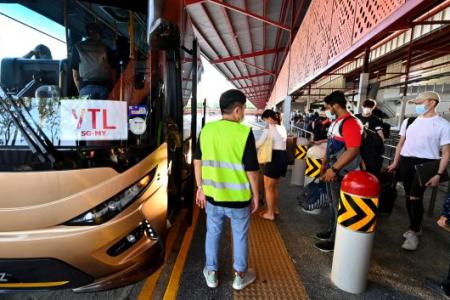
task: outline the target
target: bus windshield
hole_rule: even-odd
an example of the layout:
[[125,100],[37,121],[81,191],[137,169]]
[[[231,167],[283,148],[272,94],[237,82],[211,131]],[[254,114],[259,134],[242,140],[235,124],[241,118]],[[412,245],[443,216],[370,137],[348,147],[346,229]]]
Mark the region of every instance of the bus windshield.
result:
[[[148,47],[145,39],[146,17],[143,13],[122,8],[79,1],[67,1],[67,6],[50,5],[53,1],[39,0],[34,2],[25,1],[14,4],[0,4],[0,16],[1,36],[7,40],[13,33],[15,41],[20,41],[16,47],[8,47],[0,51],[0,171],[65,170],[69,169],[110,166],[121,172],[145,158],[161,143],[162,110],[158,104],[163,97],[160,86],[150,87],[151,68]],[[6,32],[3,28],[14,28],[14,33]],[[60,26],[65,30],[65,35],[61,36]],[[45,18],[37,12],[45,13]]]

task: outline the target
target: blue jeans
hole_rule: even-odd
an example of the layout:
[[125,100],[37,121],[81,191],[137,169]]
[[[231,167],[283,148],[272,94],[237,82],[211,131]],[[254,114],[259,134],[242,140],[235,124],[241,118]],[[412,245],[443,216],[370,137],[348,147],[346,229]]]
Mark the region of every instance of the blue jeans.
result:
[[336,232],[337,220],[338,208],[340,196],[340,187],[342,178],[339,178],[338,181],[334,182],[330,182],[326,183],[327,193],[328,197],[330,197],[330,215],[331,215],[329,227],[329,231],[331,231],[331,240],[334,241]]
[[224,228],[225,217],[230,218],[232,232],[233,246],[233,255],[234,261],[233,266],[235,271],[240,272],[246,272],[248,265],[248,233],[250,222],[250,206],[243,208],[231,208],[216,206],[208,202],[206,205],[207,223],[207,230],[205,243],[206,263],[206,269],[209,271],[219,271],[219,259],[218,261],[220,239]]
[[106,100],[109,96],[109,90],[106,86],[96,85],[86,85],[81,88],[79,94],[81,96],[86,96],[90,99]]

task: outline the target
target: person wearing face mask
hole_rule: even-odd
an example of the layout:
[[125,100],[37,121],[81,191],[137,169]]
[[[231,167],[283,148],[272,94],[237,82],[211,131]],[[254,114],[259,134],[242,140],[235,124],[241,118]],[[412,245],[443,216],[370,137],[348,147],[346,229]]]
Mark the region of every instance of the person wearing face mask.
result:
[[235,271],[232,287],[239,291],[256,280],[255,270],[248,268],[248,235],[251,214],[257,211],[259,203],[258,186],[259,167],[253,133],[249,127],[240,124],[244,118],[246,97],[241,91],[233,89],[223,93],[220,98],[220,106],[223,118],[217,121],[207,123],[201,131],[194,157],[195,178],[197,187],[196,203],[201,209],[206,208],[207,220],[207,228],[205,244],[206,263],[203,272],[208,287],[213,288],[218,287],[219,256],[219,248],[221,235],[224,228],[225,218],[230,218],[233,240],[233,267]]
[[329,227],[327,231],[317,234],[316,238],[322,241],[315,244],[316,248],[323,252],[330,252],[334,250],[334,241],[336,229],[337,213],[337,209],[340,190],[340,184],[343,178],[348,172],[358,169],[361,160],[360,155],[360,151],[363,127],[359,120],[352,115],[346,108],[347,101],[343,92],[339,91],[335,91],[324,98],[326,113],[330,119],[335,119],[329,127],[327,145],[326,155],[322,160],[322,171],[321,180],[326,182],[327,194],[331,199],[330,211],[331,215]]
[[[406,203],[410,224],[409,229],[403,234],[404,240],[401,248],[411,251],[416,250],[419,244],[419,237],[422,233],[421,226],[424,211],[422,198],[427,187],[435,187],[439,185],[440,178],[446,171],[450,154],[450,123],[437,114],[436,108],[440,101],[439,93],[431,92],[423,92],[418,98],[413,101],[416,106],[416,112],[418,117],[412,121],[407,119],[402,123],[400,131],[400,138],[392,164],[388,166],[388,171],[392,172],[399,167],[402,180],[405,192]],[[415,165],[440,160],[439,167],[435,175],[422,187],[416,172]]]
[[382,120],[377,117],[372,113],[376,106],[376,101],[370,99],[363,101],[362,108],[362,112],[361,114],[357,114],[355,115],[363,124],[366,128],[371,130],[375,132],[384,140],[383,128],[383,124]]
[[272,160],[268,163],[264,164],[263,175],[264,173],[264,189],[267,206],[267,210],[260,213],[260,217],[269,220],[275,220],[275,215],[279,214],[278,204],[279,200],[278,187],[280,177],[285,176],[287,171],[288,159],[286,149],[287,132],[284,126],[280,125],[281,122],[279,114],[270,109],[264,111],[261,117],[266,123],[268,125],[256,143],[256,148],[259,149],[270,135],[272,139]]

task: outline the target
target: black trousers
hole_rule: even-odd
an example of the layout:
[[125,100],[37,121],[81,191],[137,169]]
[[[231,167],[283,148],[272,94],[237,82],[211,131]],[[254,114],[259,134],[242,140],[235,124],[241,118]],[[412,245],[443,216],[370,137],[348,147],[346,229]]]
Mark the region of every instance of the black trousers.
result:
[[[416,165],[433,161],[434,160],[421,158],[411,157],[403,157],[402,155],[400,162],[400,174],[403,184],[405,192],[406,200],[406,206],[410,222],[410,229],[416,232],[420,231],[424,212],[423,203],[423,195],[426,189],[426,186],[421,186],[415,167]],[[411,201],[411,197],[417,198]]]

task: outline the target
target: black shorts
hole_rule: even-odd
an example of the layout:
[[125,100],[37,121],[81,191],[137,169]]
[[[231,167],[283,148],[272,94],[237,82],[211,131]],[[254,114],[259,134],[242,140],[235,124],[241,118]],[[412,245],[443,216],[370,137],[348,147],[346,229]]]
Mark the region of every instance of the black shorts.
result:
[[285,176],[287,172],[288,159],[286,150],[272,150],[272,159],[270,163],[266,163],[264,166],[264,170],[263,175],[274,179],[278,179],[282,176]]
[[418,158],[414,157],[405,157],[401,156],[400,162],[400,166],[399,170],[401,178],[404,188],[406,197],[411,196],[417,198],[422,198],[424,193],[426,189],[426,186],[422,186],[420,185],[418,177],[416,173],[415,165],[416,165],[428,162],[435,161],[431,159]]

